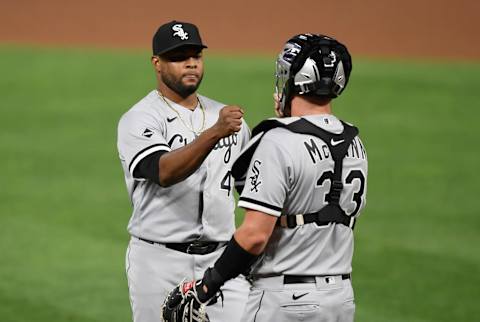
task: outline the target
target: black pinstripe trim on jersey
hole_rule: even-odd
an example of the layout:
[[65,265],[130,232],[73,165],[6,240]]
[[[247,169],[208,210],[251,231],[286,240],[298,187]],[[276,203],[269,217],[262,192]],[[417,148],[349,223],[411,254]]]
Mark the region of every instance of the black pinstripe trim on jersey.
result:
[[263,202],[259,201],[246,197],[240,197],[239,200],[242,201],[248,202],[254,204],[267,208],[277,211],[281,211],[282,209],[283,208],[279,207]]
[[259,305],[255,314],[254,318],[254,322],[256,322],[256,318],[259,311],[261,307],[262,302],[265,292],[266,291],[262,291],[262,295],[260,300]]
[[[139,157],[145,152],[151,149],[152,150],[151,153],[161,150],[163,150],[170,151],[170,147],[166,144],[165,143],[161,143],[159,144],[155,144],[147,147],[138,152],[132,159],[129,165],[129,171],[133,176],[133,172],[132,165],[137,164],[138,164],[137,159]],[[165,147],[165,149],[161,149],[158,147]],[[143,158],[147,155],[145,155],[141,157]]]

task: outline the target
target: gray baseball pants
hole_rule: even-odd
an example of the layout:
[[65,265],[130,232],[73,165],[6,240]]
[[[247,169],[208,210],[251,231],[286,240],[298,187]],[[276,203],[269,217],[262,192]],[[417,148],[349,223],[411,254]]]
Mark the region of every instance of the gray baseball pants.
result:
[[242,318],[242,322],[292,322],[296,321],[309,322],[353,322],[355,310],[354,296],[351,281],[350,279],[342,280],[341,276],[315,277],[315,283],[284,284],[284,280],[283,276],[274,276],[276,277],[261,278],[253,282],[253,286],[250,293],[246,308],[246,312]]
[[[166,248],[165,246],[157,244],[149,244],[132,236],[126,254],[126,269],[132,313],[134,322],[161,322],[161,307],[167,294],[177,285],[184,280],[201,279],[206,268],[213,265],[216,260],[222,253],[224,248],[219,249],[212,253],[204,255],[193,255]],[[223,308],[221,301],[206,308],[211,322],[240,322],[246,303],[250,284],[241,276],[229,281],[221,288],[224,296]]]

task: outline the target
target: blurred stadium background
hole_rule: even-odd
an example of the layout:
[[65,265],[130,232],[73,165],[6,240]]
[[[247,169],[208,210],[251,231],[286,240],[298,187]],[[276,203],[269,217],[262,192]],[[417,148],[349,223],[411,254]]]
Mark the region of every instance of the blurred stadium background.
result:
[[306,31],[328,33],[348,44],[354,57],[354,68],[349,88],[334,105],[337,115],[358,125],[369,155],[368,205],[357,225],[353,281],[356,294],[357,322],[422,322],[479,321],[480,252],[479,151],[480,84],[479,1],[348,1],[326,4],[309,0],[301,4],[284,1],[247,1],[231,4],[218,1],[195,2],[125,1],[43,1],[23,0],[0,2],[0,322],[84,322],[131,321],[124,267],[124,253],[129,238],[125,228],[131,212],[116,149],[116,125],[121,114],[156,85],[150,65],[150,38],[158,25],[173,18],[197,23],[209,48],[206,52],[206,74],[200,92],[221,101],[245,106],[247,121],[252,127],[263,118],[272,116],[273,64],[276,52],[290,35]]

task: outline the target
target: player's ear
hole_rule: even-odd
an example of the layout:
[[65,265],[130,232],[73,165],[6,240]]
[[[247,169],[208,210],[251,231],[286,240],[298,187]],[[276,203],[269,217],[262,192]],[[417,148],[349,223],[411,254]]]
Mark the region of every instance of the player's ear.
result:
[[160,72],[161,70],[161,59],[157,56],[153,56],[152,55],[151,60],[152,65],[157,72]]

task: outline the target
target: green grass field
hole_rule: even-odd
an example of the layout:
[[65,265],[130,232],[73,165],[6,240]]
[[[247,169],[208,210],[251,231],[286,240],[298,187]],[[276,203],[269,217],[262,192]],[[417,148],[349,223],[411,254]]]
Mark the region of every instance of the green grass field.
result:
[[[126,227],[130,214],[130,206],[116,149],[116,124],[122,113],[156,85],[147,52],[50,49],[1,46],[0,54],[0,322],[125,322],[131,320],[124,266],[124,256],[128,238]],[[480,250],[480,203],[478,199],[480,179],[480,152],[476,142],[480,137],[480,64],[448,62],[375,61],[356,59],[349,89],[334,105],[337,115],[359,126],[369,157],[368,205],[355,229],[354,282],[358,322],[429,322],[478,321],[480,314]],[[273,57],[206,55],[206,74],[200,92],[221,101],[245,106],[247,122],[252,126],[265,117],[272,116]]]

